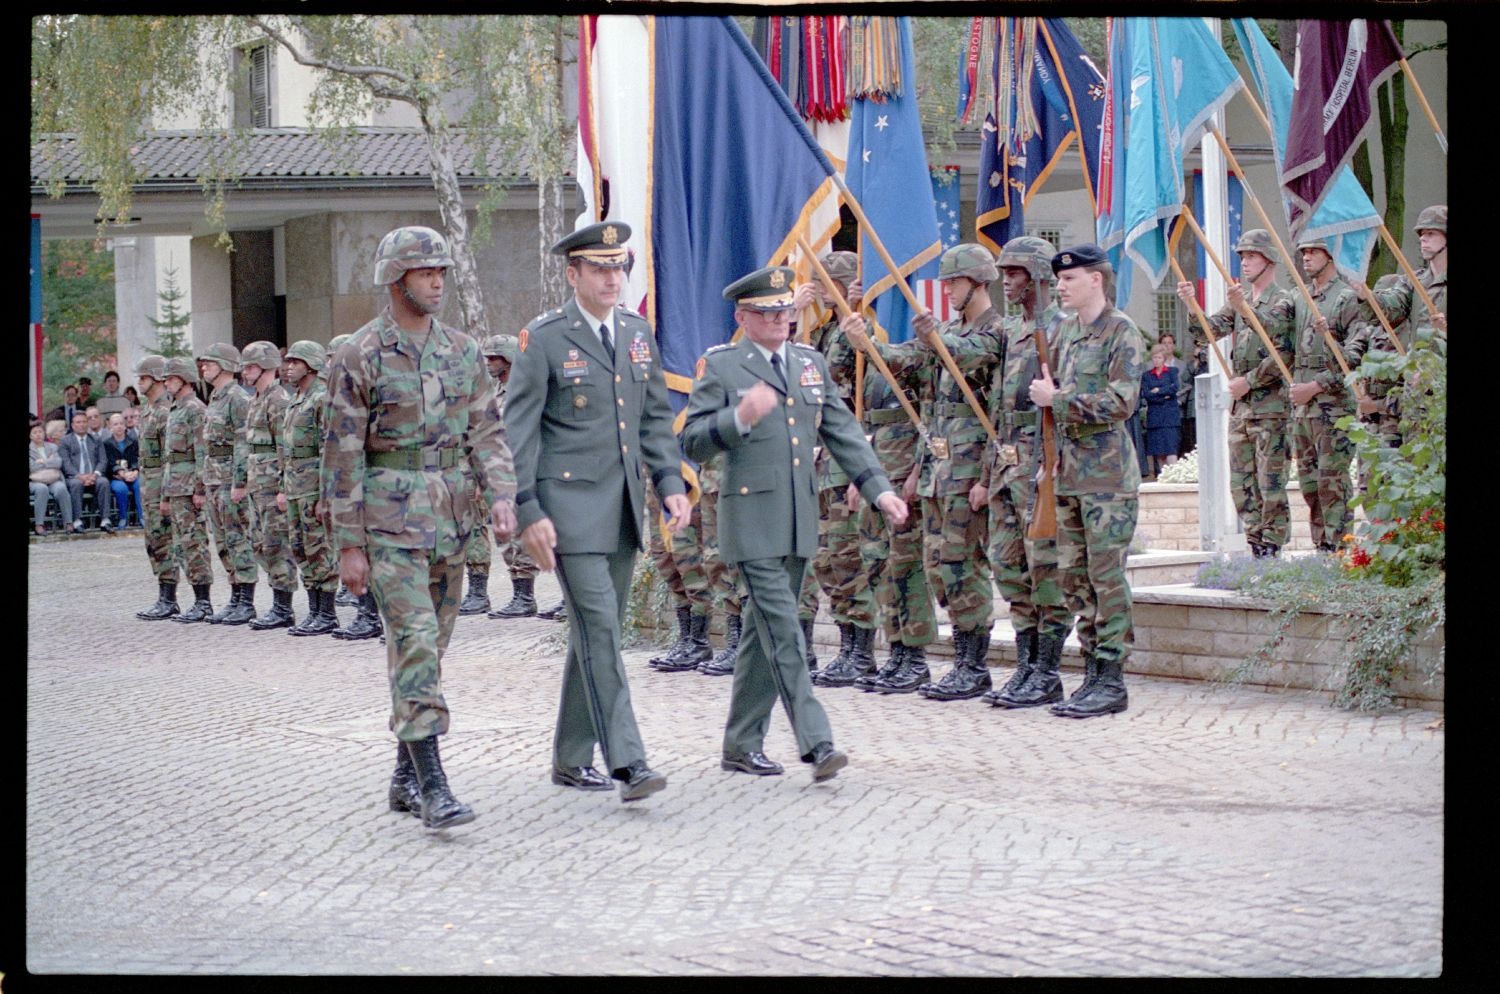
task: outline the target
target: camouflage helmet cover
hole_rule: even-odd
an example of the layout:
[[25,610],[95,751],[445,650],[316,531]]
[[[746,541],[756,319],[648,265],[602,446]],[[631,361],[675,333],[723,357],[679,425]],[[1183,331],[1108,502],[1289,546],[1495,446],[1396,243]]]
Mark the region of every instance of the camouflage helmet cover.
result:
[[512,362],[516,361],[519,351],[519,340],[517,336],[505,334],[495,334],[484,339],[482,347],[482,354],[486,357],[502,357]]
[[1432,205],[1425,208],[1420,212],[1414,226],[1414,231],[1418,233],[1424,230],[1437,230],[1446,234],[1447,227],[1448,209],[1447,204],[1441,205]]
[[1035,236],[1020,236],[1007,242],[1002,248],[998,263],[999,268],[1014,267],[1025,269],[1030,275],[1032,280],[1040,282],[1051,282],[1054,276],[1051,266],[1051,260],[1057,253],[1057,249],[1045,239]]
[[135,366],[135,374],[139,376],[148,376],[156,380],[164,380],[166,375],[167,360],[163,356],[149,354],[142,357]]
[[826,254],[820,258],[820,262],[831,278],[847,287],[855,280],[858,272],[858,257],[855,253],[846,251],[834,251]]
[[1383,290],[1393,288],[1400,280],[1402,274],[1396,273],[1390,273],[1379,278],[1374,285],[1372,289],[1379,290]]
[[454,265],[446,240],[437,230],[422,226],[407,226],[395,229],[384,236],[379,245],[374,269],[373,284],[377,286],[389,285],[398,281],[406,270],[425,268],[448,268]]
[[1297,239],[1295,247],[1296,251],[1301,251],[1305,249],[1321,249],[1331,257],[1333,253],[1329,248],[1324,238],[1303,235]]
[[344,333],[333,337],[324,348],[325,358],[331,358],[338,350],[352,335],[348,333]]
[[240,357],[242,365],[256,364],[263,370],[275,369],[281,365],[282,359],[279,348],[269,341],[261,340],[248,344],[242,351]]
[[191,358],[184,356],[175,356],[165,360],[164,378],[172,376],[177,376],[189,384],[195,386],[199,385],[199,377],[196,362]]
[[938,280],[947,280],[962,276],[983,283],[993,283],[1000,277],[994,258],[987,249],[977,243],[961,243],[950,248],[944,252],[940,260]]
[[310,340],[298,340],[287,349],[286,360],[297,359],[303,362],[315,373],[319,372],[323,369],[326,359],[323,345]]
[[197,361],[213,361],[226,371],[233,373],[238,371],[241,361],[239,352],[233,345],[223,342],[214,342],[196,354]]
[[1273,262],[1276,258],[1275,250],[1271,234],[1267,229],[1256,228],[1244,231],[1234,247],[1235,253],[1246,252],[1254,252]]

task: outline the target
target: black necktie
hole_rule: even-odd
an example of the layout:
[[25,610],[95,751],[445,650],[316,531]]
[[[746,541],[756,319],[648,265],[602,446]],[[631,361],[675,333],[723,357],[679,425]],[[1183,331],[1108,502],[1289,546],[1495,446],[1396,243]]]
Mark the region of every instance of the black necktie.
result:
[[610,361],[612,367],[615,362],[615,353],[608,325],[605,322],[600,324],[599,331],[603,347]]
[[772,367],[780,382],[784,393],[785,392],[787,383],[782,367],[781,357],[779,351],[771,354],[770,360]]

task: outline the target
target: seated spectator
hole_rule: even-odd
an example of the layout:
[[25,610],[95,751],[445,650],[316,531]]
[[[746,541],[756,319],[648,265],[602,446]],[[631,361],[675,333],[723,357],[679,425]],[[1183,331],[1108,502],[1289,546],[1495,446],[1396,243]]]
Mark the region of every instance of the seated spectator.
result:
[[123,413],[123,417],[126,428],[126,436],[132,439],[139,439],[139,425],[140,411],[138,406],[133,406],[126,409]]
[[66,423],[60,419],[48,419],[45,424],[45,436],[46,440],[55,444],[59,444],[64,436],[66,429]]
[[132,407],[140,407],[140,401],[138,393],[134,386],[126,386],[122,394],[130,403]]
[[1162,465],[1170,465],[1176,461],[1180,443],[1181,414],[1177,396],[1179,389],[1178,372],[1171,363],[1172,359],[1170,347],[1159,342],[1151,351],[1151,366],[1142,373],[1141,396],[1147,407],[1145,454],[1152,460],[1151,477],[1156,477]]
[[73,528],[75,532],[82,532],[83,491],[87,487],[94,492],[96,504],[100,514],[100,528],[108,533],[114,530],[108,514],[110,487],[104,472],[102,444],[88,432],[87,416],[82,410],[75,414],[71,431],[59,444],[63,474],[71,500],[74,515]]
[[132,505],[137,523],[144,521],[139,475],[139,442],[127,436],[124,415],[112,414],[108,422],[108,434],[102,443],[102,451],[105,469],[114,496],[117,529],[128,527]]
[[91,405],[86,408],[87,424],[87,430],[88,434],[101,442],[108,434],[103,415],[96,405]]
[[64,389],[64,402],[47,413],[45,420],[49,421],[60,420],[65,427],[71,424],[73,412],[78,405],[78,386],[69,383]]
[[45,534],[46,513],[49,494],[57,502],[64,528],[72,518],[72,509],[68,489],[64,481],[61,466],[61,458],[57,445],[46,440],[44,427],[38,422],[30,427],[29,491],[33,507],[35,533],[39,535]]
[[117,397],[121,395],[120,386],[120,377],[117,371],[111,369],[107,371],[103,379],[103,397]]

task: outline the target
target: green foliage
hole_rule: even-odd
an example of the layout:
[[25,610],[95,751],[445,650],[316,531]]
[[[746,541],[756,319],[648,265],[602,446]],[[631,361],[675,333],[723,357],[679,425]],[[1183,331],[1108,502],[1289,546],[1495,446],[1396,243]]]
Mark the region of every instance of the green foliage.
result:
[[104,371],[116,363],[116,327],[113,256],[109,250],[97,249],[91,241],[44,240],[42,253],[43,333],[43,384],[44,410],[62,403],[62,389],[82,375],[90,375],[98,384]]
[[1356,540],[1344,554],[1348,567],[1368,572],[1390,586],[1407,587],[1445,569],[1446,427],[1446,345],[1426,329],[1419,331],[1405,356],[1381,350],[1368,351],[1355,377],[1395,384],[1388,395],[1399,405],[1402,440],[1399,448],[1389,446],[1377,430],[1347,415],[1337,425],[1350,434],[1358,459],[1369,469],[1367,490],[1351,502],[1366,511],[1367,520],[1356,525]]
[[190,312],[179,309],[179,305],[186,295],[177,285],[178,270],[174,267],[167,269],[164,275],[164,285],[158,294],[161,319],[148,314],[148,320],[158,330],[156,353],[165,357],[191,355],[190,343],[184,330],[191,322]]

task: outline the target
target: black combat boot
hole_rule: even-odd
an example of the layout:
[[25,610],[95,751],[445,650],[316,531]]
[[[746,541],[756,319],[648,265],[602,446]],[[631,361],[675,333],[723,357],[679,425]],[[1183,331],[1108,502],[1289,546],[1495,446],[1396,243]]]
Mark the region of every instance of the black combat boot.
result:
[[311,636],[332,633],[338,626],[334,603],[335,593],[331,591],[314,591],[308,591],[309,610],[302,623],[287,630],[288,634],[294,636]]
[[815,682],[818,686],[833,687],[844,687],[853,685],[857,679],[874,669],[874,659],[872,650],[874,630],[860,628],[852,624],[840,625],[842,635],[847,637],[846,647],[834,661],[820,673]]
[[176,583],[161,581],[159,585],[159,594],[157,602],[150,608],[135,614],[138,619],[150,621],[161,620],[171,617],[180,613],[180,608],[176,599]]
[[[436,830],[472,822],[476,816],[471,808],[456,799],[451,792],[441,765],[437,736],[404,743],[411,756],[420,789],[420,812],[424,827]],[[333,594],[329,595],[331,607]]]
[[805,659],[810,675],[815,677],[818,672],[818,660],[813,647],[813,636],[814,618],[798,619],[804,637],[805,649]]
[[256,584],[253,582],[236,585],[239,596],[237,604],[232,604],[230,612],[223,618],[223,623],[227,625],[236,625],[245,624],[255,619],[257,615],[253,601]]
[[725,645],[713,658],[698,667],[700,673],[712,676],[732,674],[737,660],[737,653],[742,631],[742,619],[740,615],[730,614],[726,616],[726,626]]
[[394,812],[408,812],[414,817],[421,818],[421,791],[410,753],[402,742],[398,741],[396,766],[392,776],[388,792],[389,809]]
[[987,656],[992,636],[988,630],[977,629],[965,634],[963,656],[955,658],[955,665],[938,684],[930,684],[920,692],[930,700],[964,700],[979,697],[993,686],[987,663]]
[[383,633],[383,627],[373,593],[367,590],[366,594],[358,598],[359,610],[354,620],[346,627],[334,630],[331,634],[335,639],[346,640],[359,640],[377,637]]
[[490,610],[490,601],[487,595],[488,574],[468,570],[468,592],[461,602],[458,611],[459,615],[469,615],[485,613]]
[[1119,661],[1097,661],[1095,679],[1084,694],[1076,694],[1067,702],[1050,709],[1053,714],[1073,718],[1086,718],[1121,712],[1127,709],[1128,697],[1123,680],[1123,664]]
[[908,694],[929,683],[932,677],[925,656],[925,646],[904,645],[905,652],[899,667],[893,675],[876,684],[872,689],[883,694]]
[[534,593],[534,578],[523,578],[512,579],[512,598],[506,605],[497,610],[488,612],[488,618],[499,619],[534,617],[538,613]]
[[994,706],[1000,706],[1023,686],[1033,669],[1037,642],[1037,631],[1034,629],[1016,633],[1017,666],[1011,677],[1002,687],[991,690],[983,695],[982,700]]
[[566,601],[562,600],[552,607],[538,610],[535,616],[541,619],[567,623],[566,605]]
[[1262,558],[1276,558],[1281,548],[1277,545],[1266,543],[1261,544]]
[[249,628],[256,630],[265,630],[293,626],[296,622],[292,607],[292,590],[280,590],[272,587],[273,597],[273,605],[270,612],[249,622]]
[[204,620],[211,624],[221,624],[233,611],[238,605],[242,595],[240,584],[231,582],[231,597],[219,611]]
[[997,705],[1009,708],[1025,708],[1059,702],[1063,699],[1063,687],[1059,671],[1059,664],[1066,636],[1064,632],[1034,632],[1035,649],[1031,671],[1025,681],[1015,690],[1003,693]]
[[1082,700],[1089,692],[1098,676],[1098,665],[1092,654],[1084,653],[1085,674],[1083,683],[1064,701],[1055,704],[1048,710],[1054,714],[1061,714],[1075,702]]
[[661,672],[680,672],[698,669],[700,665],[711,660],[714,655],[707,637],[708,615],[693,615],[689,608],[689,623],[685,639],[655,666]]
[[867,673],[856,678],[854,685],[867,692],[876,691],[880,685],[894,676],[898,671],[909,650],[903,642],[898,640],[890,642],[890,654],[886,663],[876,672]]
[[338,606],[354,606],[358,604],[358,598],[341,581],[337,590],[334,603]]
[[691,641],[692,615],[690,606],[685,604],[676,608],[676,618],[678,629],[678,639],[667,651],[648,660],[648,666],[658,669],[676,661],[687,651]]
[[952,631],[952,640],[954,648],[952,666],[948,672],[938,682],[930,682],[917,689],[919,695],[926,697],[936,685],[947,683],[951,683],[959,678],[954,675],[963,667],[968,655],[969,632],[955,628]]
[[211,584],[193,584],[195,603],[185,612],[177,615],[171,620],[181,623],[196,623],[208,620],[214,611],[210,599]]

